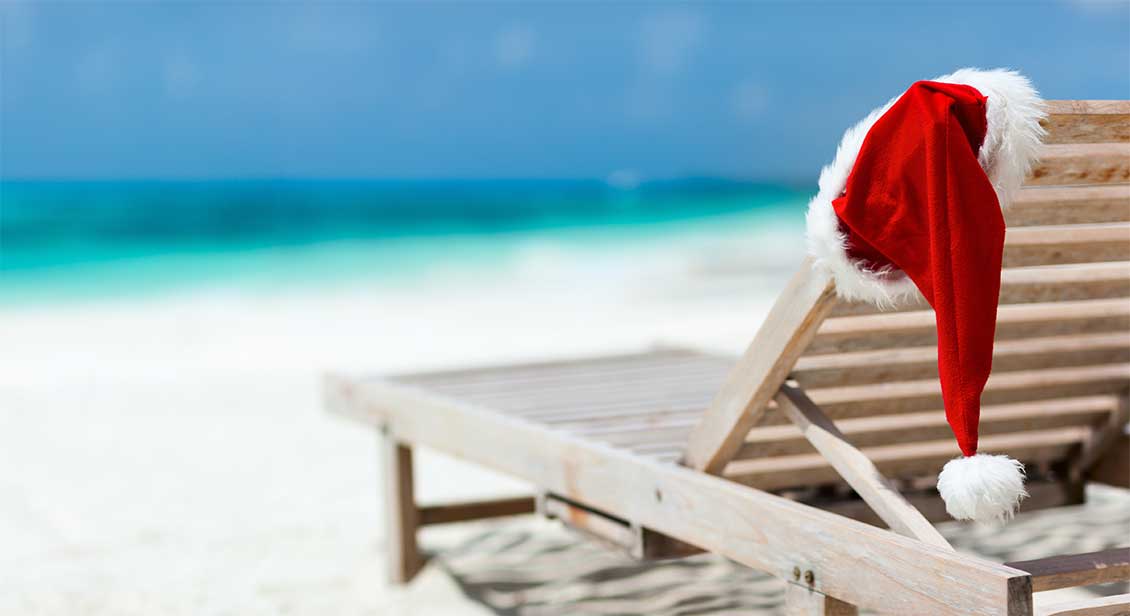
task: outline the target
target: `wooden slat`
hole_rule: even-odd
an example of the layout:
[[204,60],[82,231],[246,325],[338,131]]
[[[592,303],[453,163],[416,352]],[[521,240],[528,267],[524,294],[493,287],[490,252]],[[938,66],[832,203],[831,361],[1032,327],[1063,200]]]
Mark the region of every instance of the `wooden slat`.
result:
[[[1036,431],[1075,426],[1098,426],[1117,409],[1118,397],[1109,395],[1074,398],[1058,398],[1050,400],[982,406],[978,432],[983,436],[1025,431]],[[953,435],[943,409],[934,410],[900,415],[894,419],[885,415],[838,420],[837,424],[853,445],[864,449],[888,444],[930,440],[942,440]],[[812,448],[791,423],[753,428],[747,436],[746,442],[734,458],[741,459],[813,453]]]
[[[1118,299],[1022,304],[1002,306],[998,309],[996,335],[998,341],[1026,337],[1044,337],[1066,334],[1130,331],[1130,302]],[[936,344],[935,316],[931,310],[910,312],[830,318],[824,321],[818,333],[806,350],[807,355],[910,346],[927,346]]]
[[1039,159],[1026,181],[1026,185],[1040,186],[1055,185],[1090,184],[1123,183],[1130,181],[1130,143],[1099,143],[1097,144],[1079,144],[1047,145],[1042,148]]
[[1006,563],[1008,566],[1028,572],[1032,575],[1033,592],[1037,592],[1071,587],[1122,581],[1130,581],[1130,548],[1122,547],[1095,552],[1069,555],[1060,555],[1039,559]]
[[1130,221],[1130,184],[1060,187],[1040,187],[1026,188],[1019,190],[1005,213],[1006,223],[1011,227],[1042,225],[1087,224]]
[[684,461],[687,466],[710,473],[719,473],[740,447],[747,432],[758,420],[825,318],[837,301],[833,284],[814,275],[811,258],[806,258],[771,310],[765,321],[737,364],[732,370],[689,440]]
[[542,496],[540,504],[541,513],[548,518],[558,520],[566,525],[616,549],[638,558],[642,556],[642,539],[639,527],[634,527],[624,519],[618,518],[575,503],[556,495],[548,494]]
[[910,504],[904,499],[895,486],[882,476],[868,457],[848,441],[844,435],[835,425],[799,388],[785,383],[776,399],[778,406],[826,461],[845,480],[891,529],[903,535],[946,549],[952,549],[947,540]]
[[453,523],[533,513],[535,509],[535,499],[529,496],[500,499],[442,504],[419,507],[418,513],[419,523],[422,526]]
[[506,387],[518,383],[529,383],[567,378],[582,378],[600,374],[611,375],[629,374],[642,370],[652,370],[660,366],[678,367],[699,362],[706,356],[695,351],[679,349],[663,349],[646,352],[575,358],[557,361],[531,362],[484,366],[460,370],[438,371],[392,375],[381,380],[421,386],[442,386],[454,389],[465,387],[472,389],[479,387]]
[[1130,616],[1130,594],[1120,594],[1122,595],[1104,596],[1053,604],[1040,607],[1036,612],[1036,616]]
[[1021,227],[1007,229],[1003,266],[1007,268],[1028,266],[1130,260],[1130,223],[1102,223],[1104,224]]
[[[1002,270],[999,303],[1003,305],[1021,303],[1030,303],[1130,297],[1130,262],[1100,262],[1059,265],[1051,265],[1009,268]],[[830,317],[867,315],[930,309],[925,301],[920,296],[894,309],[881,310],[872,304],[861,302],[840,302],[832,312]]]
[[1043,142],[1047,144],[1130,142],[1130,102],[1117,100],[1109,101],[1046,101],[1048,116],[1041,124],[1047,132]]
[[325,400],[330,411],[370,424],[388,423],[398,437],[531,481],[549,491],[580,501],[745,565],[784,578],[799,563],[814,567],[816,590],[866,608],[882,609],[895,613],[927,613],[941,615],[1028,615],[1031,610],[1030,581],[1026,573],[965,554],[956,554],[691,469],[663,463],[573,437],[473,405],[461,404],[414,388],[330,378],[325,385]]
[[[996,373],[990,375],[981,399],[983,404],[989,405],[1055,398],[1119,393],[1130,386],[1130,364],[1105,364],[1101,365]],[[921,380],[810,390],[809,395],[823,410],[835,419],[912,412],[943,408],[940,385],[937,379]],[[781,423],[785,420],[773,415],[766,418],[765,423]]]
[[[1025,487],[1030,496],[1021,501],[1018,512],[1023,513],[1058,507],[1083,504],[1085,500],[1085,486],[1083,482],[1028,481]],[[885,528],[883,523],[866,504],[859,500],[839,500],[813,503],[813,505],[846,517]],[[946,512],[945,503],[934,489],[927,492],[914,492],[906,495],[908,500],[931,522],[952,521],[952,517]]]
[[[808,389],[935,378],[938,374],[938,359],[936,346],[924,346],[807,356],[799,359],[790,377]],[[1107,333],[1006,340],[996,343],[993,352],[993,373],[1046,368],[1130,362],[1130,332]]]
[[[820,454],[735,460],[726,467],[724,477],[765,490],[840,482],[838,474]],[[1045,431],[1016,433],[982,438],[978,449],[985,452],[1004,451],[1023,462],[1046,462],[1062,460],[1085,439],[1090,430],[1083,427]],[[862,450],[881,472],[890,477],[938,472],[947,460],[962,454],[953,438],[945,440],[882,446]]]

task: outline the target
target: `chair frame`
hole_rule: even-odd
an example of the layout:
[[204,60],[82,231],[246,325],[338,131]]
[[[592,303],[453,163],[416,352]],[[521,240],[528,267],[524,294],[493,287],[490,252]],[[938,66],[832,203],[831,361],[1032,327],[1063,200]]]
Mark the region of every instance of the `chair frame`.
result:
[[[800,356],[839,301],[832,283],[816,275],[807,260],[789,283],[690,437],[681,465],[649,458],[399,382],[331,376],[325,380],[324,396],[328,410],[377,428],[384,465],[389,574],[392,582],[407,583],[425,563],[415,538],[424,525],[538,512],[564,520],[642,558],[669,557],[704,549],[787,581],[786,602],[789,614],[855,614],[860,607],[900,614],[1033,614],[1033,591],[1130,578],[1130,548],[1004,564],[956,552],[917,506],[882,475],[864,452],[850,443],[823,410],[789,376]],[[889,529],[784,498],[719,476],[766,413],[772,401]],[[526,480],[543,490],[538,496],[429,507],[418,506],[414,497],[412,447],[423,446]],[[1128,392],[1121,392],[1122,405],[1072,459],[1071,476],[1130,486],[1125,460]],[[1029,184],[1066,184],[1081,169],[1113,164],[1119,179],[1130,176],[1130,144],[1051,145]],[[1130,101],[1052,101],[1050,133],[1079,139],[1096,125],[1079,119],[1099,115],[1118,126],[1130,119]],[[1104,614],[1130,603],[1130,597],[1062,607],[1039,613]]]

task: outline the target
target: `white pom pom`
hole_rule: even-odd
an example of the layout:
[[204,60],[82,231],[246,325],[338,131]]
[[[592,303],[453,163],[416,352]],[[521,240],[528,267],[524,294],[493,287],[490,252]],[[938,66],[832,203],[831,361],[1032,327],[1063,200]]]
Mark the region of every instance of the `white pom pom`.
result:
[[946,463],[938,478],[937,487],[946,505],[947,512],[955,519],[991,523],[1001,523],[1011,518],[1022,499],[1028,496],[1024,488],[1024,466],[1019,462],[1004,455],[977,454],[973,456],[956,458]]

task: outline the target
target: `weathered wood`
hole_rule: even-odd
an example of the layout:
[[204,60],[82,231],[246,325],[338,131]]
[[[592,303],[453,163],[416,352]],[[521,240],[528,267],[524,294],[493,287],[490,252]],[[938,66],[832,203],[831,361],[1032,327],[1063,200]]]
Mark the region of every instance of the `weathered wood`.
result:
[[1073,470],[1081,475],[1096,464],[1101,457],[1115,445],[1117,440],[1125,434],[1130,416],[1130,397],[1124,394],[1119,399],[1119,403],[1109,415],[1104,425],[1096,427],[1073,463]]
[[858,616],[858,609],[854,606],[818,592],[807,586],[803,586],[799,583],[786,583],[784,612],[785,616]]
[[1089,480],[1114,486],[1130,489],[1130,435],[1124,434],[1116,439],[1104,453],[1086,473],[1086,476]]
[[[1130,297],[1130,262],[1097,262],[1086,263],[1009,268],[1002,270],[999,304],[1037,303]],[[917,297],[894,308],[882,309],[865,302],[840,302],[832,312],[831,317],[883,314],[930,309],[924,299]]]
[[893,484],[883,476],[867,456],[849,442],[847,438],[823,412],[799,389],[791,384],[785,383],[776,399],[778,406],[816,449],[838,473],[893,531],[945,549],[952,549],[947,540],[910,504],[904,499]]
[[1083,114],[1091,116],[1104,115],[1130,115],[1130,100],[1090,100],[1068,99],[1044,100],[1045,112],[1050,116],[1066,114]]
[[[807,389],[934,378],[938,376],[937,349],[933,346],[923,346],[808,356],[800,357],[790,376]],[[1124,363],[1130,361],[1130,332],[1124,333],[1105,333],[998,341],[993,351],[993,371],[997,373],[1044,368],[1092,365],[1111,363]]]
[[[1025,487],[1030,496],[1020,503],[1019,514],[1049,508],[1084,504],[1085,498],[1083,482],[1065,482],[1029,481]],[[859,500],[836,500],[836,501],[812,503],[812,506],[872,525],[885,527],[885,525],[867,504]],[[931,522],[952,521],[952,517],[946,512],[945,504],[935,490],[906,494],[907,500]]]
[[1130,594],[1123,594],[1059,603],[1042,607],[1036,612],[1037,616],[1130,616]]
[[413,458],[410,447],[396,440],[386,429],[381,429],[378,438],[383,464],[384,488],[386,566],[389,583],[398,585],[410,582],[423,566],[424,560],[418,548],[417,533],[419,522],[414,493]]
[[[1110,299],[1006,305],[998,307],[996,337],[997,341],[1028,337],[1044,337],[1065,334],[1130,331],[1130,303],[1121,298]],[[934,312],[928,310],[897,313],[830,318],[824,321],[806,351],[807,355],[909,346],[924,346],[936,344],[936,325]]]
[[684,460],[686,466],[712,473],[719,473],[740,447],[746,434],[756,423],[801,354],[836,302],[834,287],[830,281],[819,278],[813,273],[811,260],[807,258],[777,301],[753,340],[691,435]]
[[[982,404],[990,405],[1055,398],[1117,393],[1125,390],[1130,384],[1130,364],[1103,364],[1101,365],[994,373],[988,379],[982,397]],[[827,413],[835,419],[873,415],[885,415],[943,408],[940,385],[937,379],[917,380],[809,390],[808,395]],[[781,422],[771,415],[764,423],[768,425]]]
[[1046,144],[1083,143],[1130,142],[1130,105],[1125,101],[1047,101],[1048,117],[1040,123],[1048,133],[1042,141]]
[[1059,589],[1063,588],[1130,580],[1130,548],[1122,547],[1087,553],[1067,555],[1058,555],[1046,558],[1006,563],[1008,566],[1031,573],[1033,592]]
[[[764,490],[771,490],[829,483],[840,483],[840,476],[824,457],[817,454],[734,460],[726,468],[724,477]],[[1023,462],[1051,462],[1064,460],[1072,450],[1080,445],[1087,436],[1089,429],[1077,427],[1045,431],[1021,432],[989,436],[980,439],[979,450],[987,452],[1005,452]],[[946,461],[961,454],[953,438],[944,440],[880,446],[862,450],[865,456],[884,474],[891,477],[938,472]]]
[[954,553],[674,464],[664,464],[567,435],[494,412],[432,395],[414,388],[331,379],[326,382],[326,404],[331,411],[369,423],[389,422],[397,436],[519,477],[574,500],[610,512],[648,528],[782,578],[790,576],[794,565],[814,570],[816,591],[865,607],[901,613],[958,614],[962,615],[1031,614],[1031,594],[1028,574],[968,555]]
[[1028,266],[1096,262],[1125,261],[1130,260],[1130,223],[1104,223],[1100,224],[1021,227],[1007,229],[1003,265],[1007,268]]
[[418,521],[420,526],[453,523],[534,513],[535,507],[534,497],[524,496],[518,497],[479,501],[452,503],[437,505],[423,506],[418,508]]
[[558,520],[568,526],[617,550],[622,551],[635,558],[641,558],[643,553],[642,538],[642,529],[635,527],[625,520],[570,501],[557,495],[544,494],[540,503],[540,511],[545,517]]
[[1020,189],[1004,214],[1007,225],[1012,227],[1043,225],[1087,224],[1130,221],[1130,184],[1059,187],[1035,187]]
[[1130,143],[1099,143],[1097,144],[1072,144],[1043,146],[1039,160],[1034,166],[1025,184],[1035,186],[1082,184],[1124,183],[1130,181]]
[[[1038,431],[1075,426],[1097,426],[1105,421],[1117,404],[1116,396],[1092,396],[1079,398],[1057,398],[1049,400],[1000,405],[982,406],[978,432],[983,436],[1015,432]],[[952,436],[952,431],[945,418],[944,410],[940,409],[899,415],[896,419],[885,415],[837,420],[837,426],[855,446],[862,448],[874,447],[895,443],[942,440]],[[812,447],[791,423],[754,428],[747,436],[746,443],[734,458],[739,459],[813,453]],[[671,443],[677,443],[679,439],[671,439]]]

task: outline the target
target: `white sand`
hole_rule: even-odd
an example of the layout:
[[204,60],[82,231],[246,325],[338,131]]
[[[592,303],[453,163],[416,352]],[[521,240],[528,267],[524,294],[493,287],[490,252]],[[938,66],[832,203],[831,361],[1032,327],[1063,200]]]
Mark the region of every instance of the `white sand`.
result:
[[[0,448],[4,458],[0,470],[0,614],[479,614],[438,571],[430,570],[406,592],[387,589],[382,582],[374,438],[362,428],[325,415],[318,400],[318,377],[327,370],[380,371],[641,348],[655,342],[687,343],[737,352],[752,334],[801,250],[796,244],[766,249],[776,255],[766,275],[732,274],[710,244],[698,244],[674,258],[659,245],[622,253],[611,248],[587,261],[560,268],[563,257],[525,259],[516,267],[474,277],[458,276],[392,288],[360,282],[347,287],[261,290],[251,294],[211,290],[143,299],[0,308]],[[435,501],[522,491],[522,485],[425,451],[418,474],[420,500]],[[455,529],[428,535],[434,543],[459,532]]]

